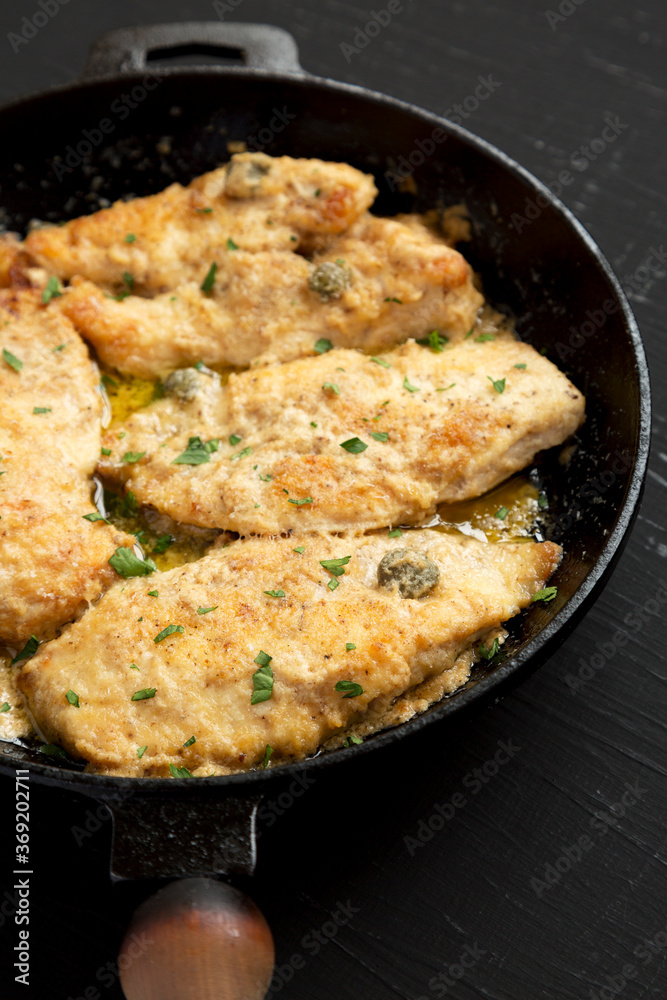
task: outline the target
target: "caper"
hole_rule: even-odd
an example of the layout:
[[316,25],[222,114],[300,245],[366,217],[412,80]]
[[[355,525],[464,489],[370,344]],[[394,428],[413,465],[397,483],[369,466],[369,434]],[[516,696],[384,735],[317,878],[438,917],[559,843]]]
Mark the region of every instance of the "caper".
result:
[[166,395],[175,396],[180,402],[188,402],[195,398],[201,387],[201,374],[194,368],[183,368],[175,371],[169,374],[163,382],[163,390]]
[[261,153],[255,154],[245,154],[232,158],[227,168],[227,174],[225,186],[225,194],[230,197],[237,198],[252,197],[258,193],[263,179],[269,172],[271,168],[271,158]]
[[351,273],[349,269],[339,262],[325,261],[316,267],[309,279],[308,285],[311,290],[320,294],[322,301],[340,298],[344,290],[351,285]]
[[397,588],[401,597],[415,599],[425,596],[432,591],[439,581],[440,573],[438,566],[429,558],[421,553],[412,549],[403,548],[390,551],[382,559],[378,568],[378,581],[380,585],[390,590]]

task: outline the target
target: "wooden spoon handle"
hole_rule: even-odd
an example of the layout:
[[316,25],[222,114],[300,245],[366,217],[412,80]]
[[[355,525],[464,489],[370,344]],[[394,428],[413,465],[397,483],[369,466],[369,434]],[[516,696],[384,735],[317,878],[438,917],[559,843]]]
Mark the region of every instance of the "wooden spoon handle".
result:
[[272,935],[265,918],[250,898],[230,885],[210,878],[194,878],[170,883],[138,907],[129,926],[119,952],[119,967],[121,984],[127,1000],[264,1000],[274,969],[274,945]]

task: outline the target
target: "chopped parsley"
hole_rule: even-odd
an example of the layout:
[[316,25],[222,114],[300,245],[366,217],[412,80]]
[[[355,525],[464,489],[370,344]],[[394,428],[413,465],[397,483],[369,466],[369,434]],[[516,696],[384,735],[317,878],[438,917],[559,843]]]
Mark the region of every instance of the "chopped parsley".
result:
[[361,453],[367,449],[368,445],[366,444],[357,437],[354,437],[340,444],[340,446],[350,453],[353,454],[357,454]]
[[213,211],[212,207],[206,207],[202,208],[196,208],[196,210],[195,210],[197,214],[209,214]]
[[266,769],[270,761],[272,755],[274,751],[272,747],[267,743],[265,750],[262,766],[263,769]]
[[144,559],[137,557],[133,550],[127,547],[118,547],[108,561],[109,563],[120,576],[126,579],[131,577],[146,576],[158,569],[155,564],[150,558]]
[[380,442],[387,442],[389,438],[388,432],[375,432],[371,431],[370,434],[371,437]]
[[121,461],[130,464],[134,464],[138,461],[145,456],[146,452],[136,453],[131,451],[127,451],[122,457]]
[[42,302],[46,304],[51,301],[52,298],[59,297],[62,295],[58,278],[52,274],[48,280],[45,287],[42,292]]
[[449,342],[449,338],[445,335],[436,330],[429,333],[428,337],[416,339],[416,341],[419,345],[430,347],[435,353],[442,353],[444,345]]
[[185,451],[175,458],[171,464],[177,464],[198,465],[210,462],[210,454],[218,449],[219,443],[219,439],[212,439],[207,442],[203,442],[199,436],[194,436],[189,438],[188,445]]
[[387,297],[383,300],[386,302],[391,302],[399,304],[403,304],[402,300],[398,298],[394,297]]
[[261,481],[266,482],[270,482],[272,478],[270,474],[268,474],[264,476],[260,474],[259,477]]
[[492,383],[494,389],[497,393],[501,394],[505,391],[506,385],[506,379],[495,380],[491,377],[487,375],[487,379]]
[[217,263],[213,262],[210,266],[205,278],[200,287],[203,292],[208,295],[211,293],[215,280],[217,268]]
[[395,528],[391,530],[390,530],[388,534],[388,538],[389,537],[395,538],[402,537],[402,532],[400,528]]
[[329,340],[325,338],[321,338],[315,343],[314,348],[315,352],[319,354],[325,353],[333,349],[333,343]]
[[526,363],[519,363],[512,366],[516,369],[525,370],[527,367]]
[[320,565],[335,577],[341,576],[345,574],[345,570],[344,568],[349,562],[352,556],[346,556],[333,559],[320,561]]
[[305,546],[300,546],[295,548],[294,547],[293,551],[298,554],[302,554],[305,550]]
[[177,633],[184,633],[184,626],[179,625],[170,624],[154,637],[154,643],[158,644],[171,635]]
[[356,644],[348,642],[345,647],[347,652],[354,650],[356,650]]
[[230,457],[230,461],[234,461],[239,460],[246,457],[252,453],[252,447],[246,447],[241,451],[235,454]]
[[403,388],[412,393],[420,391],[420,387],[415,386],[410,383],[406,375],[403,382]]
[[51,744],[44,744],[39,747],[38,752],[46,756],[51,756],[67,760],[69,759],[65,750],[59,746]]
[[23,648],[12,660],[10,666],[14,665],[21,661],[33,656],[37,651],[39,644],[39,640],[32,634]]
[[127,289],[131,291],[134,289],[135,281],[134,277],[130,272],[125,271],[122,275],[122,279]]
[[369,360],[385,368],[392,368],[391,364],[381,357],[371,356]]
[[545,588],[535,593],[532,597],[532,602],[541,601],[548,602],[553,600],[557,596],[558,588],[554,586]]
[[469,329],[464,338],[464,340],[465,340],[469,339],[472,335],[474,330],[474,327]]
[[103,386],[113,388],[118,388],[118,383],[111,377],[107,373],[103,373],[100,380]]
[[448,390],[456,385],[456,383],[451,383],[449,386],[435,389],[437,392],[441,392],[448,391]]
[[41,407],[35,406],[32,411],[33,415],[42,414],[52,412],[52,407]]
[[338,588],[339,584],[339,580],[335,578],[331,578],[328,583],[327,586],[329,590],[333,591]]
[[312,497],[305,497],[307,498],[295,499],[289,498],[288,502],[294,505],[300,506],[313,503]]
[[133,693],[131,697],[131,701],[135,701],[148,700],[154,698],[156,694],[156,688],[146,688],[137,691]]
[[242,440],[241,436],[235,434],[231,434],[228,439],[230,445],[233,446],[237,445]]
[[216,606],[206,607],[200,607],[196,610],[198,615],[203,615],[211,612],[217,609],[220,606]]
[[11,708],[10,704],[6,701],[0,708],[0,714],[9,711]]
[[500,647],[498,638],[495,637],[489,650],[482,642],[479,647],[479,653],[484,659],[489,660],[493,658],[498,652]]
[[495,341],[495,335],[491,333],[481,333],[480,335],[474,338],[474,341],[479,343]]
[[336,692],[347,692],[342,696],[345,698],[357,697],[363,693],[363,687],[357,683],[347,680],[342,680],[336,683],[335,688]]
[[273,673],[270,662],[273,658],[261,650],[254,662],[258,664],[258,669],[253,675],[253,691],[251,697],[251,705],[259,704],[270,699],[272,694],[274,679]]
[[162,534],[157,540],[152,550],[154,554],[162,554],[172,545],[175,540],[171,534]]
[[66,343],[64,343],[52,349],[54,353],[59,352],[65,349],[66,345]]
[[20,372],[23,366],[23,362],[19,360],[16,356],[6,349],[3,349],[2,355],[5,362],[12,368],[17,372]]
[[350,747],[352,745],[359,745],[363,743],[363,739],[354,735],[350,735],[352,736],[347,737],[344,744],[346,747]]
[[138,758],[142,758],[147,749],[147,745],[145,746],[139,747],[137,750],[137,756]]
[[81,516],[86,520],[95,523],[93,522],[103,521],[104,523],[111,524],[102,514],[97,511]]
[[150,596],[156,598],[159,596],[159,591],[156,589],[148,592],[148,596]]
[[192,745],[196,742],[196,736],[192,735],[187,741],[183,743],[183,748],[187,748]]
[[502,505],[495,513],[495,517],[501,520],[505,520],[509,512],[508,508]]
[[134,233],[127,233],[124,238],[124,242],[128,243],[132,243],[136,241],[137,237]]
[[540,494],[538,498],[538,507],[541,509],[547,509],[549,505],[547,497],[543,494]]
[[285,592],[281,589],[275,589],[277,590],[266,591],[262,592],[267,595],[274,598],[280,598],[285,597]]
[[340,395],[340,391],[338,385],[333,383],[326,382],[322,384],[322,390],[328,390],[332,392],[336,395]]
[[130,664],[129,668],[132,669],[139,671],[140,669],[137,664],[133,662],[133,663]]
[[66,693],[65,697],[69,704],[75,707],[80,708],[79,695],[70,689]]
[[231,251],[238,250],[239,246],[235,243],[233,239],[231,237],[227,239],[227,249]]
[[172,777],[177,778],[192,778],[193,776],[187,767],[184,766],[180,767],[170,763],[169,767]]

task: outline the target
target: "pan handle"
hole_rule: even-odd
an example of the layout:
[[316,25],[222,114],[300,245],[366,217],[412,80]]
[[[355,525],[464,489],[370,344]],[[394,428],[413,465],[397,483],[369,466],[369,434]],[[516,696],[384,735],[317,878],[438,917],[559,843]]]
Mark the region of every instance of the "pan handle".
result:
[[90,48],[82,78],[87,79],[113,75],[146,71],[150,54],[164,59],[180,55],[216,54],[235,57],[240,65],[255,69],[304,75],[304,71],[300,64],[297,45],[290,33],[272,25],[218,22],[178,22],[152,25],[140,25],[111,31],[98,38]]
[[119,879],[182,877],[224,874],[253,875],[256,859],[256,813],[262,797],[237,798],[232,795],[204,796],[185,793],[176,797],[136,795],[131,792],[124,796],[105,796],[104,801],[112,814],[113,824],[111,870],[112,877]]
[[254,871],[256,848],[255,819],[261,797],[238,798],[228,795],[194,793],[182,786],[177,796],[145,795],[131,791],[103,798],[113,817],[111,876],[125,879],[178,877],[143,903],[134,914],[120,948],[118,964],[123,992],[129,1000],[263,1000],[274,971],[274,947],[272,935],[264,916],[251,899],[233,886],[204,875],[221,874],[250,876]]

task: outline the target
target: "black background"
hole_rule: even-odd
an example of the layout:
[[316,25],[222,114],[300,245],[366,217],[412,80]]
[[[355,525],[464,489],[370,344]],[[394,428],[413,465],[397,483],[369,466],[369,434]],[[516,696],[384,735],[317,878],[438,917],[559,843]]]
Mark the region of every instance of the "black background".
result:
[[[360,766],[324,773],[279,816],[265,808],[257,875],[251,890],[274,930],[280,976],[274,995],[290,1000],[425,1000],[446,995],[461,1000],[548,1000],[664,998],[667,962],[667,850],[665,609],[667,605],[667,541],[663,515],[667,477],[665,380],[667,264],[649,273],[640,267],[667,239],[665,176],[667,85],[667,9],[660,0],[634,4],[619,0],[553,0],[550,8],[540,2],[407,0],[386,28],[359,53],[342,53],[375,8],[334,0],[236,0],[226,20],[276,23],[294,34],[307,70],[378,89],[447,115],[489,73],[501,84],[465,123],[548,182],[570,166],[570,157],[600,135],[607,115],[629,126],[564,189],[563,198],[598,241],[629,292],[647,346],[655,398],[653,455],[642,512],[613,578],[585,621],[542,669],[502,703],[463,726],[442,725],[362,762]],[[96,819],[94,805],[32,784],[32,805],[31,988],[14,984],[11,951],[17,939],[12,919],[1,917],[0,997],[119,999],[122,995],[113,974],[105,974],[133,908],[153,887],[145,884],[111,885],[108,876],[109,822]],[[218,20],[214,6],[204,0],[116,0],[112,3],[71,0],[16,53],[8,37],[39,9],[37,0],[4,1],[0,10],[0,101],[79,75],[91,40],[109,28],[161,20]],[[307,935],[325,926],[341,903],[355,911],[317,953]],[[491,779],[477,785],[472,771],[493,760],[500,740],[518,748]],[[0,904],[12,883],[13,856],[8,846],[0,856]],[[0,784],[3,827],[12,824],[13,786],[5,777]],[[620,627],[629,637],[624,646],[609,640]],[[457,795],[452,819],[437,813]],[[293,955],[303,956],[302,967],[288,979]]]

